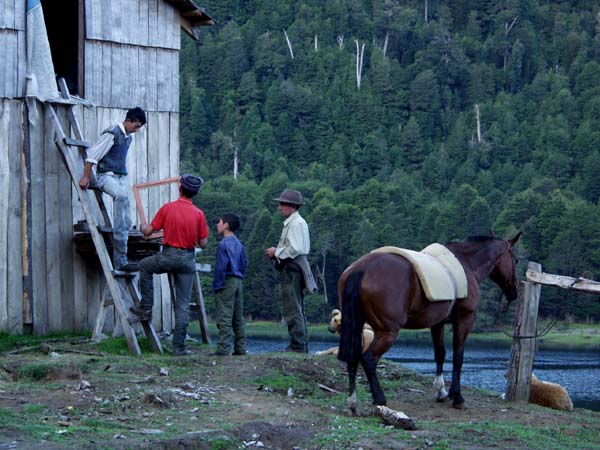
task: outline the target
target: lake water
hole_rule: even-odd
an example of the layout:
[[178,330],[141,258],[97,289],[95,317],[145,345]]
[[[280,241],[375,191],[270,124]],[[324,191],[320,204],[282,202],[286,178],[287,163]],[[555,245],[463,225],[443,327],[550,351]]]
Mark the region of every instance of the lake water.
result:
[[[534,372],[539,379],[560,384],[567,389],[576,407],[600,411],[600,354],[596,352],[540,350],[535,353]],[[510,348],[477,347],[466,345],[461,381],[463,385],[487,389],[500,394],[505,391],[506,383],[504,375],[507,371],[510,354]],[[435,376],[435,367],[432,344],[415,345],[397,343],[383,357],[397,362],[421,374]],[[253,353],[265,353],[280,350],[288,344],[284,341],[249,338],[247,344],[248,352]],[[310,341],[310,353],[336,346],[337,342]],[[446,362],[444,366],[444,377],[447,382],[451,381],[452,359],[452,352],[447,348]]]

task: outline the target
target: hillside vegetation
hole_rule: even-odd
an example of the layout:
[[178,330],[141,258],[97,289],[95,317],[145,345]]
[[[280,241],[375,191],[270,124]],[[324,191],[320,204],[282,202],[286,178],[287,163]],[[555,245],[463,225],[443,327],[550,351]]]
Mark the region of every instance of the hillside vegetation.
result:
[[[277,241],[282,224],[273,200],[286,186],[301,190],[307,201],[301,212],[311,226],[312,250],[310,261],[321,276],[319,295],[309,301],[309,314],[321,318],[337,303],[336,282],[343,269],[361,255],[384,244],[419,249],[432,242],[460,240],[469,235],[495,233],[505,237],[523,229],[524,235],[518,246],[521,274],[528,260],[539,262],[546,272],[597,279],[600,274],[600,54],[600,4],[596,1],[477,0],[433,1],[350,0],[312,1],[270,0],[240,1],[228,0],[205,5],[218,24],[204,31],[199,42],[185,38],[181,48],[181,128],[182,170],[194,170],[208,181],[197,201],[212,221],[225,211],[237,211],[245,222],[240,234],[249,254],[250,269],[245,285],[246,311],[255,317],[279,318],[276,276],[262,252]],[[599,298],[552,288],[542,289],[541,315],[597,321],[600,317]],[[479,328],[499,322],[499,290],[490,283],[484,285]],[[364,49],[360,88],[357,82],[357,46]],[[201,260],[214,261],[215,235]]]

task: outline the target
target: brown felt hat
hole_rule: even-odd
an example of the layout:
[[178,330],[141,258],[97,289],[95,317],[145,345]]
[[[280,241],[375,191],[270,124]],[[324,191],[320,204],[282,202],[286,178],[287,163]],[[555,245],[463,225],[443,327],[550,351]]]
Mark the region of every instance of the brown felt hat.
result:
[[279,197],[273,200],[282,203],[286,203],[298,205],[302,205],[303,204],[302,200],[302,196],[300,192],[295,190],[289,189],[285,189]]

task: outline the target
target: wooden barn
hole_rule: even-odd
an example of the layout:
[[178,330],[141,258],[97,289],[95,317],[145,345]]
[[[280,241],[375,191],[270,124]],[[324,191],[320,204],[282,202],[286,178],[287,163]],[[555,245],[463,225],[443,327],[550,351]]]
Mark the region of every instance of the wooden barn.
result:
[[[214,24],[212,19],[191,0],[0,0],[0,193],[0,332],[44,334],[61,330],[91,330],[95,322],[105,281],[100,267],[77,252],[74,243],[74,225],[84,218],[78,197],[55,141],[56,130],[49,109],[54,108],[66,130],[70,130],[67,119],[67,111],[75,111],[86,142],[94,143],[103,129],[124,120],[127,109],[140,105],[146,112],[148,125],[135,135],[126,161],[131,184],[179,176],[179,58],[181,30],[198,39],[198,27]],[[164,278],[155,277],[155,311],[153,324],[156,329],[170,331],[172,319],[168,285]],[[142,191],[146,215],[151,217],[162,204],[177,197],[176,186],[164,186]],[[59,98],[56,83],[57,78],[64,78],[72,95],[69,100]],[[139,217],[131,194],[131,214],[135,226],[139,226]],[[77,155],[81,171],[84,161]],[[115,321],[108,320],[109,332]]]

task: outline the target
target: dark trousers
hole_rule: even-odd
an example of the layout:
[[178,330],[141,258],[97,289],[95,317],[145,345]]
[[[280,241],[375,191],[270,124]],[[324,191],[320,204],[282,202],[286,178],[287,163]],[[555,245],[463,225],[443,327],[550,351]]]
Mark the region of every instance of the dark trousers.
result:
[[216,320],[218,332],[217,354],[231,354],[231,347],[233,341],[233,353],[242,355],[246,353],[246,342],[245,325],[243,315],[243,283],[242,279],[232,276],[228,276],[225,281],[225,287],[215,292],[216,308]]
[[195,266],[195,255],[194,250],[184,250],[165,246],[160,254],[147,257],[140,261],[140,275],[141,307],[148,310],[152,309],[154,297],[153,284],[153,274],[172,273],[174,280],[176,297],[174,306],[175,314],[175,327],[173,331],[173,347],[175,351],[185,351],[185,340],[187,333],[187,326],[189,322],[189,306]]
[[283,305],[283,315],[284,319],[287,323],[290,342],[289,349],[301,352],[308,352],[308,335],[305,315],[304,310],[304,293],[303,295],[304,282],[302,273],[285,266],[279,273],[279,279],[281,284]]

